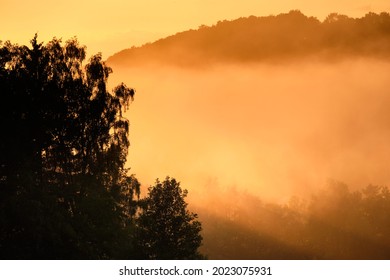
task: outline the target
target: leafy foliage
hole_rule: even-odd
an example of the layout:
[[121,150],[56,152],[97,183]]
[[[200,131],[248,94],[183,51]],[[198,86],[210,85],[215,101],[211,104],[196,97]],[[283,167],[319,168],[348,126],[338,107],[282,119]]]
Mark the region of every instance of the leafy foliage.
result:
[[4,132],[1,139],[0,190],[0,257],[5,258],[25,259],[30,258],[91,258],[95,259],[122,257],[130,253],[129,234],[130,226],[126,219],[133,213],[133,196],[139,195],[139,184],[135,177],[127,175],[128,171],[124,166],[129,144],[128,137],[129,123],[122,113],[134,96],[134,90],[122,84],[110,94],[105,87],[111,69],[105,65],[100,54],[94,55],[84,67],[85,47],[79,45],[76,39],[69,40],[64,45],[56,38],[45,45],[38,43],[36,35],[31,41],[31,47],[14,45],[7,41],[0,47],[0,90],[2,99],[0,111],[0,124]]
[[142,208],[141,212],[137,220],[138,230],[138,241],[140,248],[144,248],[142,258],[153,259],[198,259],[202,257],[198,251],[201,244],[202,238],[200,234],[201,228],[201,224],[197,219],[197,215],[187,210],[187,204],[184,199],[187,195],[187,190],[182,190],[179,182],[168,177],[161,183],[158,179],[155,185],[149,188],[148,196],[141,202]]
[[2,136],[0,150],[0,259],[98,259],[133,258],[138,256],[154,258],[199,258],[197,250],[201,242],[201,224],[196,220],[196,215],[187,211],[184,199],[187,193],[179,188],[179,184],[173,179],[158,183],[150,192],[150,196],[143,201],[144,210],[135,224],[139,204],[136,200],[140,194],[140,182],[124,168],[128,149],[129,122],[123,114],[133,99],[135,91],[122,83],[109,93],[106,87],[108,77],[112,71],[102,60],[101,54],[93,55],[84,67],[85,47],[79,45],[76,39],[72,39],[63,44],[55,38],[45,45],[38,43],[36,35],[31,41],[31,48],[16,45],[6,42],[0,47],[0,89],[2,100],[0,111],[1,125],[5,132]]

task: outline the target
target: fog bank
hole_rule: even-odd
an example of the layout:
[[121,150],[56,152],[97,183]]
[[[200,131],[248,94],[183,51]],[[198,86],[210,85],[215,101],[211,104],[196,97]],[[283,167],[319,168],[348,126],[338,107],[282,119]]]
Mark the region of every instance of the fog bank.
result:
[[127,113],[131,123],[130,132],[131,144],[128,161],[131,170],[146,187],[153,184],[155,179],[169,175],[182,182],[182,187],[190,189],[190,197],[202,197],[213,187],[244,190],[265,199],[284,201],[292,195],[302,196],[324,185],[329,178],[344,182],[352,188],[359,188],[369,184],[390,185],[390,174],[388,164],[390,157],[390,114],[389,110],[390,94],[389,63],[362,59],[331,63],[314,63],[306,62],[283,65],[222,65],[200,69],[149,66],[144,68],[114,68],[114,73],[109,83],[114,85],[121,81],[136,89],[135,100]]

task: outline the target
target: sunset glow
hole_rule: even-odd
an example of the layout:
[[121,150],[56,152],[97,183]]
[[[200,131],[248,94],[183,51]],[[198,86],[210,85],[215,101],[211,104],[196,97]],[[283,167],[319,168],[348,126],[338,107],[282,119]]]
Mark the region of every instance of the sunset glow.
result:
[[66,1],[0,1],[0,92],[4,97],[1,107],[1,123],[7,133],[0,142],[0,254],[2,258],[29,259],[334,259],[390,259],[390,111],[390,2],[386,0],[297,1],[285,0],[214,0],[162,1],[158,0]]
[[1,0],[0,5],[0,23],[3,27],[1,32],[2,40],[10,40],[15,43],[26,44],[38,32],[40,40],[47,41],[55,37],[66,39],[77,36],[80,41],[88,47],[89,53],[103,52],[103,56],[107,57],[116,52],[134,45],[138,46],[188,29],[195,29],[202,25],[212,25],[221,20],[230,20],[251,15],[260,16],[274,15],[296,9],[322,20],[330,13],[335,12],[358,18],[369,12],[380,12],[390,10],[390,5],[388,1],[384,0],[369,1],[365,0],[319,1],[314,2],[306,0],[293,1],[287,0],[266,1],[254,0],[243,0],[239,2],[232,0],[210,0],[168,1],[153,0],[137,1],[118,0],[108,1],[82,1],[74,0],[55,2],[47,0],[31,1],[27,0],[15,1]]

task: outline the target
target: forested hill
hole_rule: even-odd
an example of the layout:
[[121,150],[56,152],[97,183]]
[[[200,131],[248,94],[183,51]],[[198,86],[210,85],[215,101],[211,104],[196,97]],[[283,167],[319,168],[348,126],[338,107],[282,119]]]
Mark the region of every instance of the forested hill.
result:
[[313,17],[307,17],[299,11],[291,11],[288,13],[275,16],[259,17],[252,16],[229,21],[220,21],[211,27],[201,26],[196,30],[190,30],[141,46],[123,50],[108,58],[107,63],[117,65],[134,65],[152,62],[157,63],[183,65],[200,65],[215,62],[237,62],[282,61],[307,57],[312,58],[338,59],[346,55],[361,56],[371,56],[383,58],[390,58],[390,14],[384,12],[380,14],[370,13],[361,18],[352,18],[334,13],[330,15],[322,22]]

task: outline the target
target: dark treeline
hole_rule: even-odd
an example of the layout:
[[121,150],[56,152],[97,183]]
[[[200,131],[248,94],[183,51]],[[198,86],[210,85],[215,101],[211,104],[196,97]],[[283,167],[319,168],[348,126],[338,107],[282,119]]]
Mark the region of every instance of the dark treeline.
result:
[[[127,259],[131,258],[152,259],[181,259],[202,257],[197,250],[201,243],[200,226],[196,215],[186,210],[187,205],[184,201],[186,193],[174,179],[169,178],[151,187],[144,199],[139,200],[140,182],[124,167],[127,158],[129,122],[123,115],[133,98],[135,91],[123,84],[118,85],[110,94],[105,87],[111,69],[103,62],[100,54],[91,57],[84,67],[85,47],[79,45],[75,38],[62,45],[61,40],[54,39],[45,45],[38,43],[36,35],[31,42],[31,47],[14,45],[8,42],[0,45],[0,92],[2,99],[0,110],[0,125],[3,131],[0,144],[0,259]],[[167,244],[169,251],[161,247],[161,243]],[[170,214],[163,215],[162,208]],[[158,224],[158,235],[154,232]]]
[[390,57],[390,15],[384,12],[380,14],[370,13],[361,18],[353,18],[335,13],[331,14],[322,22],[313,17],[307,17],[299,11],[292,11],[286,14],[281,14],[276,16],[240,18],[232,21],[221,21],[211,27],[202,26],[197,30],[189,30],[142,46],[124,50],[114,55],[106,61],[110,64],[129,66],[135,63],[148,63],[146,62],[190,66],[198,66],[210,63],[272,61],[277,62],[308,57],[331,59],[338,59],[345,56],[357,56]]
[[203,250],[210,258],[221,259],[390,259],[390,190],[386,187],[370,185],[359,191],[351,191],[345,184],[337,182],[330,182],[327,187],[317,193],[307,200],[295,197],[283,205],[266,203],[251,195],[233,190],[229,194],[225,194],[228,200],[223,200],[213,209],[197,209],[204,227],[204,245]]

